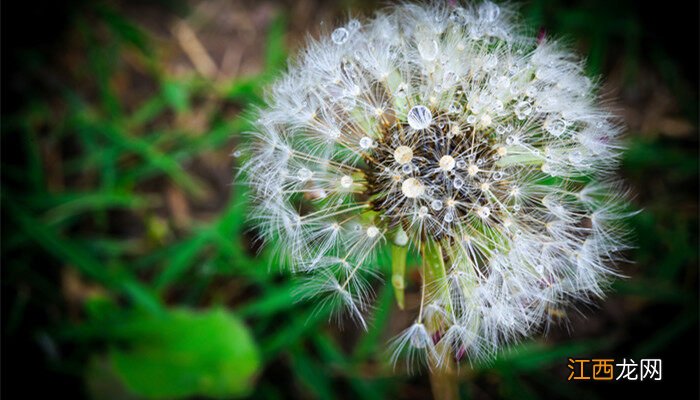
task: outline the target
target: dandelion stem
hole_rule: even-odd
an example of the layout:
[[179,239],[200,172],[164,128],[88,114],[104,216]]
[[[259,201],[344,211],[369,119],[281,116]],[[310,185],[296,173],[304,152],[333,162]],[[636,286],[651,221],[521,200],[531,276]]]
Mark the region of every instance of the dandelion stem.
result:
[[[445,302],[445,304],[450,304],[449,290],[446,284],[446,272],[442,248],[439,242],[429,239],[423,243],[423,262],[426,267],[424,273],[424,286],[427,285],[437,291],[436,295],[441,297]],[[451,310],[449,309],[445,311],[451,312]]]
[[433,396],[435,400],[454,400],[459,399],[459,386],[458,375],[455,369],[454,362],[451,357],[448,360],[444,361],[441,367],[433,366],[430,370],[430,379]]
[[[444,360],[438,360],[436,356],[430,358],[430,378],[433,395],[436,400],[450,400],[459,398],[458,387],[458,377],[455,371],[454,362],[450,353],[449,349],[439,349],[447,345],[442,341],[440,343],[439,339],[444,321],[437,321],[433,318],[425,323],[430,335],[439,340],[436,344],[437,354],[447,354]],[[445,302],[448,313],[451,313],[451,302],[449,288],[445,285],[446,273],[442,247],[439,242],[430,239],[425,241],[422,247],[423,253],[423,292],[427,286],[435,288],[437,296],[441,296]]]
[[392,265],[392,276],[391,280],[397,303],[400,309],[404,310],[404,297],[405,281],[406,259],[408,248],[407,246],[402,246],[392,245],[391,249],[392,257],[391,255]]

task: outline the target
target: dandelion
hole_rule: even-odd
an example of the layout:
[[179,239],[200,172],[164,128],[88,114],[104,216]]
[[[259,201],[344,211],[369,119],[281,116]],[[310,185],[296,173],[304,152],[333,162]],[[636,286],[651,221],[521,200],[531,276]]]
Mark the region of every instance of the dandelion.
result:
[[502,346],[532,335],[560,318],[567,306],[601,297],[615,274],[614,265],[627,242],[627,232],[622,225],[624,193],[611,177],[620,158],[619,127],[596,95],[597,85],[584,75],[582,62],[553,40],[525,36],[511,9],[486,2],[475,5],[402,4],[381,11],[364,23],[354,19],[308,45],[269,91],[266,107],[260,110],[252,140],[251,154],[243,169],[254,196],[254,219],[263,237],[276,245],[279,254],[292,270],[309,278],[305,291],[321,298],[320,302],[340,303],[362,327],[372,300],[371,278],[380,274],[376,256],[389,248],[392,256],[392,283],[399,306],[404,307],[406,254],[413,251],[422,257],[420,296],[414,322],[395,340],[396,357],[406,350],[410,358],[422,358],[437,366],[463,359],[488,359]]

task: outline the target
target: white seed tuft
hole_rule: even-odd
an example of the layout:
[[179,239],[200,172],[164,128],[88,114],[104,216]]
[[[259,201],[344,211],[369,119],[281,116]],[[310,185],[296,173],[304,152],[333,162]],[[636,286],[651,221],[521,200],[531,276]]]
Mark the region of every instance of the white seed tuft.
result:
[[367,229],[366,233],[369,238],[373,238],[375,237],[379,234],[379,230],[378,228],[374,226],[371,226]]
[[396,161],[400,164],[406,164],[410,162],[413,158],[413,152],[411,148],[407,146],[402,145],[395,149],[393,154]]
[[439,163],[440,169],[447,172],[453,170],[455,166],[455,160],[452,156],[448,155],[445,155],[440,158]]
[[347,189],[351,187],[353,183],[353,179],[352,177],[348,175],[344,175],[341,179],[340,182],[342,187]]
[[484,206],[484,207],[479,208],[477,212],[478,216],[485,219],[486,218],[488,218],[491,213],[491,210],[487,207]]
[[404,180],[401,186],[401,189],[404,195],[409,198],[416,198],[420,196],[424,193],[425,187],[418,179],[414,178],[409,178]]

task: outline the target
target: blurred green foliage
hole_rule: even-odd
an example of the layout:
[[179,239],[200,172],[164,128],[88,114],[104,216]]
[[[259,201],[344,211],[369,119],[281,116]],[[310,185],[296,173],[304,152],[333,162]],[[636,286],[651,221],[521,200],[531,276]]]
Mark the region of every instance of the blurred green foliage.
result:
[[[2,173],[3,336],[12,343],[43,343],[44,361],[51,371],[87,380],[88,393],[97,398],[119,393],[162,398],[190,396],[275,398],[298,397],[406,398],[427,395],[427,379],[392,370],[385,362],[385,345],[398,312],[390,284],[378,290],[375,315],[367,332],[359,334],[352,327],[341,333],[327,323],[332,311],[295,300],[295,282],[274,263],[266,250],[259,254],[246,224],[246,188],[234,184],[213,215],[180,226],[169,212],[165,192],[172,190],[205,209],[214,192],[227,191],[194,168],[201,159],[231,151],[238,143],[254,107],[261,104],[263,89],[286,64],[287,19],[281,12],[266,29],[264,67],[257,75],[213,81],[196,74],[174,75],[162,65],[157,46],[147,32],[108,3],[96,2],[73,17],[77,43],[84,51],[84,58],[73,64],[80,82],[50,78],[51,96],[35,96],[20,112],[2,117],[3,159]],[[654,356],[697,327],[697,211],[695,194],[683,188],[698,181],[697,137],[679,140],[659,135],[645,138],[631,131],[623,171],[638,193],[637,205],[645,210],[631,221],[638,234],[638,247],[629,257],[638,263],[624,271],[634,277],[617,282],[614,298],[626,314],[659,306],[671,321],[619,322],[623,327],[606,325],[593,336],[524,343],[503,354],[494,363],[464,367],[464,396],[478,395],[483,390],[508,398],[597,396],[594,389],[569,385],[561,378],[567,356],[622,352],[620,356]],[[554,33],[582,39],[591,75],[605,71],[614,56],[624,64],[624,85],[634,85],[640,75],[642,23],[621,6],[600,1],[570,9],[555,1],[539,0],[528,3],[523,11],[533,31],[543,26]],[[661,55],[652,59],[691,120],[696,117],[697,97],[684,88],[679,70],[655,47]],[[138,64],[153,87],[152,95],[133,105],[118,84],[127,58]],[[191,120],[203,100],[215,104],[201,130],[174,121]],[[622,43],[626,52],[613,55],[609,43]],[[416,264],[409,261],[407,277]],[[13,155],[5,155],[10,141]],[[639,326],[645,331],[633,336]]]
[[238,319],[221,310],[201,314],[178,310],[159,317],[136,317],[111,328],[110,334],[127,343],[128,349],[115,349],[109,354],[115,370],[126,386],[138,394],[148,397],[168,398],[189,396],[197,394],[219,397],[248,394],[252,388],[252,380],[260,365],[258,352],[249,332]]

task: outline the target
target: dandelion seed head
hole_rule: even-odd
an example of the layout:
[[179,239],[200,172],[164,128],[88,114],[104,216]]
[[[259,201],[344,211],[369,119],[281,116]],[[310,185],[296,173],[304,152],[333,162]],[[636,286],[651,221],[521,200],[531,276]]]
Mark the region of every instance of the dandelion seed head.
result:
[[353,20],[308,44],[272,86],[250,136],[249,156],[243,168],[256,207],[251,215],[259,231],[294,271],[311,276],[307,291],[344,306],[352,318],[364,326],[372,290],[368,280],[377,274],[377,255],[383,246],[405,246],[419,254],[428,242],[439,246],[445,266],[445,279],[426,285],[415,323],[397,338],[398,352],[421,358],[487,358],[502,346],[533,334],[552,319],[549,311],[603,295],[615,273],[613,266],[621,249],[627,248],[629,235],[621,220],[631,214],[624,211],[624,189],[612,178],[621,153],[619,125],[598,96],[596,84],[583,75],[583,63],[557,41],[526,36],[512,8],[487,2],[472,4],[402,4],[384,9],[368,20]]

